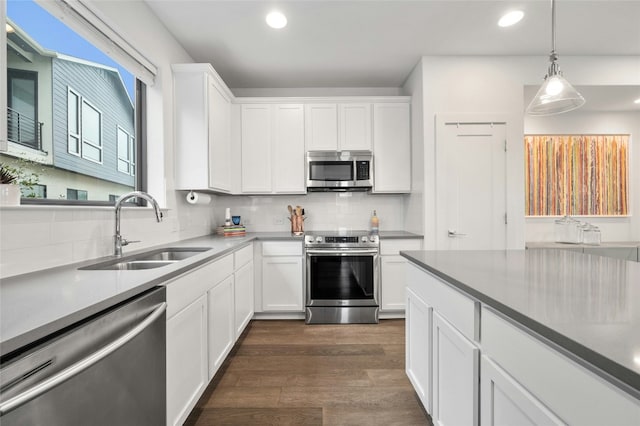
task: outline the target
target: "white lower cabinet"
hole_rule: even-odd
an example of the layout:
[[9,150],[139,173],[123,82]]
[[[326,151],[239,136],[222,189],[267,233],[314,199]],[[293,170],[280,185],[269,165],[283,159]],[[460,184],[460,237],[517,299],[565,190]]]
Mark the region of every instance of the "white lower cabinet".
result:
[[302,242],[262,242],[262,311],[297,312],[303,312],[303,289],[304,285],[303,272]]
[[436,312],[433,312],[433,407],[432,416],[435,424],[446,426],[465,425],[478,425],[479,367],[479,349]]
[[249,262],[235,271],[235,290],[234,294],[235,302],[235,339],[239,338],[245,328],[253,316],[254,312],[254,272],[253,261]]
[[411,290],[407,289],[406,294],[406,319],[405,323],[406,343],[405,359],[406,365],[406,373],[423,405],[428,412],[432,412],[431,389],[431,324],[432,308]]
[[481,402],[480,409],[482,426],[510,426],[563,425],[564,423],[522,386],[484,354],[481,358]]
[[174,425],[183,423],[208,384],[207,341],[207,298],[205,293],[186,307],[167,320],[166,329],[167,361],[167,424]]
[[253,316],[253,246],[250,244],[230,254],[223,256],[178,277],[167,283],[167,312],[166,339],[167,363],[166,367],[167,383],[167,425],[182,425],[210,381],[219,369],[241,333]]
[[380,240],[380,252],[381,284],[380,306],[381,312],[398,311],[405,311],[406,266],[409,260],[399,255],[400,250],[420,250],[422,245],[421,239],[391,239],[391,240]]
[[232,275],[216,285],[208,291],[208,373],[209,381],[215,374],[230,351],[235,341],[234,287],[234,277]]

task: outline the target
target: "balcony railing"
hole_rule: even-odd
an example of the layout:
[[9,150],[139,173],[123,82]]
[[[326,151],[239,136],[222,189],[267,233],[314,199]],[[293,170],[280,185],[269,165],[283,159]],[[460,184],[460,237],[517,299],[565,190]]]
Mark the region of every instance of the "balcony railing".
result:
[[37,122],[32,118],[24,115],[16,111],[11,108],[7,108],[7,132],[8,140],[37,150],[42,150],[42,128],[45,123]]

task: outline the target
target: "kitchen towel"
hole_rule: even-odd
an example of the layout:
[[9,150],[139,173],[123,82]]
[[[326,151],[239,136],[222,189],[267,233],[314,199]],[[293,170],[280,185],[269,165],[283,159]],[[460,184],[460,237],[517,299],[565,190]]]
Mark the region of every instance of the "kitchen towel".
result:
[[209,204],[211,200],[211,196],[207,194],[202,193],[198,193],[192,191],[188,193],[186,197],[186,201],[190,204],[195,205],[205,205]]

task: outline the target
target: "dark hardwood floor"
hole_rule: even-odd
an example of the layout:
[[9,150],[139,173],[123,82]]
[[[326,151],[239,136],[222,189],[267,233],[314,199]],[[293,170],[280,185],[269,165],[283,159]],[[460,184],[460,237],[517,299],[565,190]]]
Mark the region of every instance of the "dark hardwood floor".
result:
[[377,325],[305,325],[303,321],[252,321],[186,421],[185,425],[383,425],[388,426],[431,425],[431,419],[424,410],[405,374],[404,320],[381,320]]

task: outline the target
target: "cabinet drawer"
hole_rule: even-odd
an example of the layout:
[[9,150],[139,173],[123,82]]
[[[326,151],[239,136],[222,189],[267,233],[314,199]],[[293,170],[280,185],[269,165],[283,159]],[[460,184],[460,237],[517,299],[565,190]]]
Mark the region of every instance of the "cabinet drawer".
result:
[[302,242],[267,242],[262,242],[262,256],[302,256]]
[[207,290],[233,273],[233,255],[229,254],[225,256],[179,277],[167,284],[167,319],[170,318],[182,309],[202,295],[207,292]]
[[380,240],[380,255],[398,255],[401,250],[421,250],[422,240],[420,239],[395,239],[391,240]]
[[640,424],[640,402],[531,335],[507,321],[490,309],[483,307],[482,314],[482,349],[484,354],[489,357],[554,413],[565,423],[580,425],[635,425]]
[[479,331],[479,324],[477,319],[479,310],[479,303],[435,277],[426,271],[418,267],[411,263],[407,263],[407,286],[427,303],[436,311],[456,328],[461,333],[470,340],[474,341],[478,341]]
[[253,260],[253,244],[249,244],[249,245],[238,250],[234,254],[234,262],[235,270],[239,269],[246,264]]

